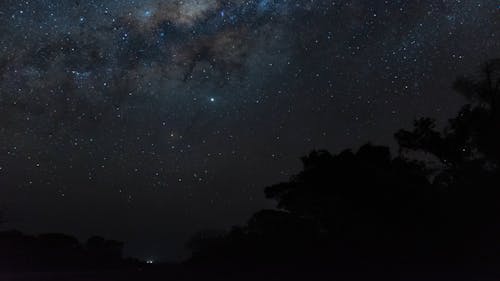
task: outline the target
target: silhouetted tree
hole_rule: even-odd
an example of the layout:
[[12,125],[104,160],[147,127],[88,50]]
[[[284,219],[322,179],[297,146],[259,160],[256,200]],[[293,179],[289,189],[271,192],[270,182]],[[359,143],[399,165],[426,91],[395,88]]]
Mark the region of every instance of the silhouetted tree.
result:
[[85,247],[92,263],[97,266],[100,265],[115,265],[121,262],[123,254],[123,248],[124,244],[121,242],[112,240],[108,240],[98,236],[93,236],[86,241]]
[[437,130],[433,118],[416,119],[413,130],[400,130],[395,136],[400,148],[399,154],[394,158],[387,147],[366,144],[356,152],[346,150],[334,155],[324,151],[314,151],[302,158],[303,170],[288,181],[265,188],[266,197],[277,201],[277,210],[264,210],[254,214],[245,226],[234,228],[225,235],[198,238],[192,261],[215,261],[256,263],[269,262],[284,262],[342,264],[383,264],[462,263],[482,259],[479,263],[498,262],[500,227],[500,114],[498,110],[500,90],[500,60],[492,60],[486,63],[478,75],[458,78],[453,87],[472,102],[460,110],[458,116],[452,119],[444,130]]
[[265,189],[266,196],[277,201],[279,210],[264,210],[254,214],[245,227],[234,228],[224,237],[219,236],[197,241],[204,246],[194,250],[194,259],[209,258],[213,263],[215,255],[218,259],[234,262],[239,259],[248,262],[315,262],[345,259],[349,255],[368,258],[378,255],[404,251],[423,251],[424,247],[418,244],[418,237],[427,236],[438,227],[436,212],[438,195],[432,190],[425,167],[416,162],[406,161],[400,158],[392,158],[388,148],[369,144],[362,147],[355,153],[349,150],[333,155],[325,151],[315,151],[302,159],[304,169],[289,181],[272,186]]
[[93,237],[89,239],[87,243],[83,245],[74,237],[62,234],[55,233],[43,234],[36,236],[26,235],[18,231],[5,231],[0,233],[0,271],[39,271],[82,270],[114,268],[126,266],[137,265],[139,262],[132,260],[124,260],[122,256],[123,243],[111,240],[107,240],[100,237]]
[[434,120],[427,118],[416,120],[413,131],[401,130],[395,135],[402,151],[421,151],[433,155],[449,168],[458,168],[463,165],[467,165],[476,160],[481,160],[481,164],[498,166],[500,158],[500,114],[499,110],[500,88],[500,58],[486,62],[478,75],[469,77],[461,77],[454,83],[454,88],[471,102],[460,110],[458,116],[450,120],[448,125],[442,133],[435,129]]
[[416,152],[426,155],[431,159],[436,159],[441,163],[440,168],[435,170],[433,181],[434,189],[444,190],[447,194],[441,202],[442,208],[446,213],[444,222],[447,235],[456,241],[456,245],[460,244],[477,250],[476,255],[493,257],[499,248],[500,224],[498,217],[500,213],[500,117],[499,107],[500,91],[500,59],[495,59],[485,63],[477,75],[459,78],[454,84],[454,88],[471,102],[464,106],[456,117],[450,120],[443,132],[436,130],[433,119],[421,119],[416,121],[412,131],[402,130],[396,133],[396,138],[400,146],[403,157],[411,158],[412,152]]

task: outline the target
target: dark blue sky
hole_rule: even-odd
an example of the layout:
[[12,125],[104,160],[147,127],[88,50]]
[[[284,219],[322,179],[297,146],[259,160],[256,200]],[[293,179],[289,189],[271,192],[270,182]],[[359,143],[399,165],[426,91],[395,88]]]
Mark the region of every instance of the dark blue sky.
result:
[[300,168],[299,157],[313,149],[324,148],[334,152],[370,141],[379,144],[393,144],[392,135],[397,129],[410,126],[414,117],[429,116],[443,120],[454,115],[463,101],[451,91],[451,84],[458,75],[471,73],[486,59],[500,56],[500,11],[498,1],[437,1],[433,0],[389,1],[199,0],[31,1],[3,0],[0,4],[0,200],[10,226],[32,233],[61,232],[74,234],[81,238],[96,234],[127,241],[127,254],[143,257],[175,259],[185,255],[184,242],[194,232],[205,229],[221,229],[245,221],[253,211],[273,205],[265,201],[262,191],[265,186],[287,178]]

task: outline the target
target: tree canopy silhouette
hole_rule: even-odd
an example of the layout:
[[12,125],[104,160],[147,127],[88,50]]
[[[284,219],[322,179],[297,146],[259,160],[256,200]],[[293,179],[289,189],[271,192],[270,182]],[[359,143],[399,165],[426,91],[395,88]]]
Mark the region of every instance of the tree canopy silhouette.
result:
[[43,234],[35,236],[30,235],[26,235],[18,231],[4,231],[0,233],[0,272],[9,271],[37,271],[41,270],[45,271],[50,270],[54,271],[69,270],[82,270],[119,268],[136,264],[137,261],[123,258],[122,253],[123,243],[117,241],[105,239],[101,237],[92,237],[84,244],[80,243],[76,238],[64,234],[54,233]]
[[225,235],[197,236],[192,261],[219,260],[237,262],[287,261],[341,263],[359,263],[365,260],[369,263],[431,262],[450,263],[470,263],[479,259],[483,264],[499,262],[497,254],[500,249],[500,206],[500,104],[500,59],[495,59],[485,63],[478,74],[457,79],[453,88],[470,101],[465,105],[443,130],[438,130],[432,118],[417,119],[412,130],[399,130],[395,136],[400,149],[396,156],[392,156],[388,147],[366,144],[357,151],[346,150],[334,155],[326,151],[314,151],[302,158],[303,170],[289,180],[266,188],[266,197],[277,201],[277,209],[257,212],[243,227],[235,227]]

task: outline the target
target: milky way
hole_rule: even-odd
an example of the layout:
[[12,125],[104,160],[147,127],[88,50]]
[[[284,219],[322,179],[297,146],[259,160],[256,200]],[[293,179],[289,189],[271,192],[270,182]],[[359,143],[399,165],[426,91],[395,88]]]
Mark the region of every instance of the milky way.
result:
[[369,141],[391,145],[393,131],[410,125],[414,117],[431,116],[444,120],[454,114],[463,101],[449,90],[456,75],[469,73],[482,61],[500,55],[500,9],[497,1],[367,1],[221,0],[27,1],[4,0],[0,4],[0,201],[12,226],[31,232],[58,231],[84,236],[97,233],[128,242],[128,253],[140,257],[178,258],[184,254],[182,243],[195,231],[208,228],[224,228],[243,221],[255,210],[270,205],[262,197],[263,186],[285,179],[299,168],[298,157],[314,148],[326,148],[333,152]]

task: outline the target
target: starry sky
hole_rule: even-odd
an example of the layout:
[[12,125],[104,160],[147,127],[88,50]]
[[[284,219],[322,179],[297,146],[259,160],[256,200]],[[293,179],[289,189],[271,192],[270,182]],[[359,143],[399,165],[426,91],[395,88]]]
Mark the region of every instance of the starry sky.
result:
[[177,260],[187,255],[183,243],[198,230],[221,229],[244,222],[254,211],[274,205],[263,197],[264,186],[285,180],[300,169],[299,157],[313,149],[327,149],[333,152],[370,142],[395,146],[391,136],[397,129],[410,126],[414,117],[431,116],[443,121],[453,116],[464,101],[451,91],[451,84],[457,75],[470,73],[485,59],[500,56],[500,2],[496,0],[365,0],[26,0],[2,0],[0,4],[0,204],[9,226],[31,233],[60,232],[73,234],[82,239],[97,234],[127,242],[126,254],[142,258]]

